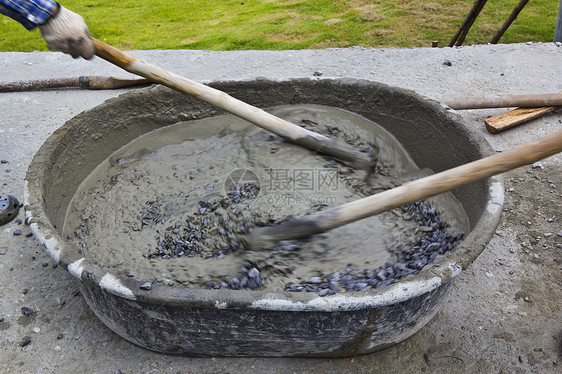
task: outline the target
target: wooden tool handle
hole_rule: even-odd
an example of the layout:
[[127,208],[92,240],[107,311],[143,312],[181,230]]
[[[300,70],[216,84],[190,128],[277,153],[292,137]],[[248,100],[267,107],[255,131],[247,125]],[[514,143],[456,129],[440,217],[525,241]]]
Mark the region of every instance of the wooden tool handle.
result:
[[300,127],[232,97],[221,91],[180,76],[149,64],[133,56],[127,54],[96,39],[92,38],[95,47],[96,55],[130,72],[134,73],[178,91],[186,93],[198,98],[229,112],[279,136],[290,142],[317,152],[332,156],[355,168],[370,171],[373,166],[373,159],[370,154],[341,141],[318,134]]
[[477,97],[455,98],[444,100],[442,102],[453,109],[459,110],[464,109],[502,108],[512,107],[529,108],[552,106],[562,106],[562,93],[551,93],[549,94],[523,95],[512,95],[489,97]]
[[450,191],[464,185],[525,165],[532,163],[554,154],[562,151],[562,129],[550,135],[524,144],[512,150],[491,156],[430,176],[406,183],[401,186],[373,195],[275,226],[259,228],[252,232],[249,243],[253,249],[264,248],[273,242],[284,240],[299,239],[324,232],[355,221],[445,192]]
[[81,77],[69,78],[55,78],[40,80],[19,81],[7,83],[0,82],[0,92],[9,92],[30,91],[59,88],[69,88],[73,87],[96,90],[109,89],[115,89],[149,83],[148,79],[125,79],[113,77],[95,76],[79,76]]

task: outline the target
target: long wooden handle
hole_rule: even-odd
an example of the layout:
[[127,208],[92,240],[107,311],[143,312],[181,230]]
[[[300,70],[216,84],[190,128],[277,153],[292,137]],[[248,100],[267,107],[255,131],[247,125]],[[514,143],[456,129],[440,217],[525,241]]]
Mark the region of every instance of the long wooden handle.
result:
[[373,158],[371,154],[341,141],[318,134],[279,118],[260,109],[236,99],[221,91],[180,76],[149,64],[135,57],[125,53],[96,39],[92,38],[95,47],[96,55],[130,72],[134,73],[178,91],[186,93],[198,98],[229,112],[279,136],[290,142],[307,148],[313,151],[332,156],[355,168],[370,171],[373,165]]
[[442,102],[452,108],[457,110],[466,109],[500,108],[514,107],[529,108],[553,106],[562,106],[562,93],[551,93],[549,94],[519,95],[512,95],[485,97],[477,97],[455,98],[442,100]]
[[5,83],[0,82],[0,92],[10,92],[29,91],[59,88],[68,88],[72,87],[96,90],[115,89],[149,83],[148,79],[126,79],[113,77],[97,76],[79,76],[81,77],[69,78],[55,78],[40,80],[17,81],[13,82]]
[[562,151],[562,129],[553,134],[522,145],[512,150],[491,156],[426,177],[406,183],[401,186],[373,195],[275,226],[259,228],[252,232],[249,242],[253,249],[263,248],[276,241],[298,239],[325,232],[338,227],[403,205],[415,202],[506,171],[535,162],[549,156]]

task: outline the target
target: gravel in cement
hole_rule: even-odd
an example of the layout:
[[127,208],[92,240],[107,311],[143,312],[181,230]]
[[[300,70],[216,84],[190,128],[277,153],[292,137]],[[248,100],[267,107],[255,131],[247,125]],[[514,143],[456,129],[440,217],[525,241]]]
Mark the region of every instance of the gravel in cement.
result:
[[[428,203],[416,204],[369,218],[303,241],[282,242],[272,247],[251,251],[246,242],[248,234],[256,227],[270,226],[390,188],[425,172],[417,168],[404,148],[379,125],[353,113],[318,105],[296,105],[268,108],[271,113],[319,133],[335,137],[375,154],[378,161],[367,182],[363,172],[355,171],[329,158],[292,145],[231,115],[175,124],[144,135],[121,149],[99,165],[77,191],[67,217],[64,230],[69,241],[90,260],[143,280],[145,290],[154,282],[192,287],[304,292],[316,292],[323,296],[339,292],[350,292],[385,286],[407,275],[416,274],[439,255],[453,249],[462,238],[460,227],[468,227],[466,214],[450,193],[432,199],[457,224],[451,229],[443,222],[437,210]],[[250,168],[255,178],[239,182],[231,173]],[[332,177],[335,182],[318,188],[321,172]],[[305,283],[312,277],[321,277],[323,282],[313,285]],[[207,149],[220,149],[220,153],[208,153]],[[142,257],[146,261],[140,261],[138,249],[143,248]],[[305,188],[290,187],[298,182]],[[177,139],[188,139],[179,145]],[[277,197],[289,196],[287,201]],[[217,182],[225,188],[216,188]]]

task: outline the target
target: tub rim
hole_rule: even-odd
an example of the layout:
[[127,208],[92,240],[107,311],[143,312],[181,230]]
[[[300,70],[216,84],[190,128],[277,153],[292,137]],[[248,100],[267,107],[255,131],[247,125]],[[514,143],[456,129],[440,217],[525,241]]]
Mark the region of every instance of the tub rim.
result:
[[[30,163],[24,182],[24,203],[26,218],[34,235],[54,261],[64,267],[76,278],[82,282],[128,300],[146,303],[224,309],[242,309],[288,311],[352,311],[375,308],[395,304],[422,295],[450,282],[472,263],[485,248],[495,231],[500,219],[504,200],[504,179],[501,174],[486,179],[487,199],[484,209],[488,214],[482,213],[470,232],[453,252],[440,256],[421,270],[418,274],[405,277],[390,285],[375,289],[344,293],[321,297],[314,293],[252,291],[242,290],[213,290],[153,284],[151,290],[141,290],[140,286],[147,281],[113,273],[79,255],[61,236],[51,223],[42,203],[41,180],[45,179],[46,170],[40,166],[46,164],[50,153],[57,144],[58,137],[69,126],[67,121],[47,138]],[[465,124],[455,111],[441,103],[414,92],[397,88],[402,92],[423,101],[451,118],[475,139],[479,152],[485,156],[495,153],[490,145],[482,135]],[[290,81],[302,82],[328,79],[336,83],[346,84],[355,83],[364,84],[375,83],[380,86],[397,89],[380,83],[351,78],[334,79],[330,78],[310,79],[292,79],[265,80],[272,84]],[[264,80],[214,81],[209,84],[239,83]],[[126,93],[101,104],[130,94]],[[98,105],[80,114],[96,109]]]

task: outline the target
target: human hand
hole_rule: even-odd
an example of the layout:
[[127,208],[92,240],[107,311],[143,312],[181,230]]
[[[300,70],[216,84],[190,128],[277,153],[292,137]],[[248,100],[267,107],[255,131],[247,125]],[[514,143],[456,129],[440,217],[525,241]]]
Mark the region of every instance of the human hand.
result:
[[42,36],[45,40],[49,49],[55,51],[61,51],[69,54],[74,58],[82,57],[86,59],[91,59],[95,51],[88,28],[81,16],[59,5],[59,12],[44,24],[39,26]]

